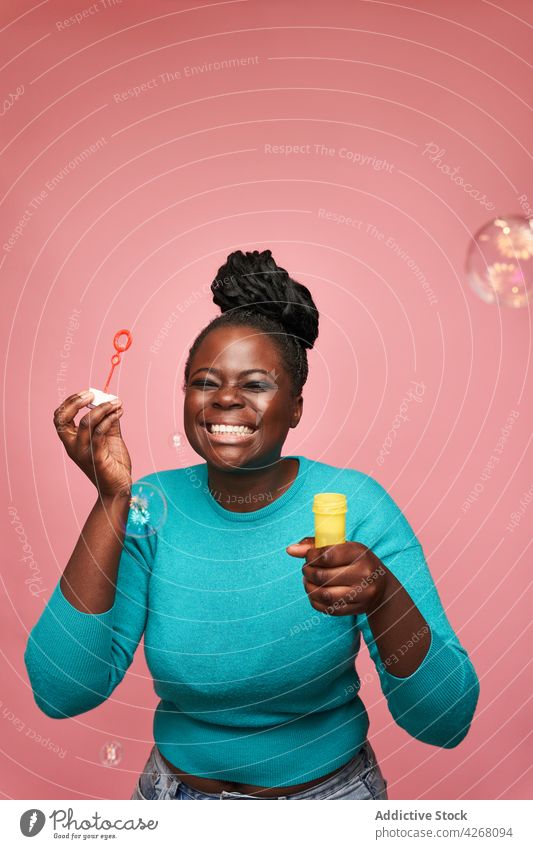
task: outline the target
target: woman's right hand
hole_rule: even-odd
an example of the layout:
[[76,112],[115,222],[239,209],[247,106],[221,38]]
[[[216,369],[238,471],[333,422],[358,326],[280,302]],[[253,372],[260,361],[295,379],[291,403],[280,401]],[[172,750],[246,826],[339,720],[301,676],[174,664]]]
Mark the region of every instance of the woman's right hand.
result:
[[102,496],[112,496],[128,493],[131,489],[132,481],[132,467],[130,455],[121,434],[119,421],[123,411],[120,399],[101,404],[89,410],[80,420],[76,427],[74,419],[78,412],[92,400],[93,393],[87,391],[68,397],[54,412],[54,425],[68,455],[80,468],[96,487]]

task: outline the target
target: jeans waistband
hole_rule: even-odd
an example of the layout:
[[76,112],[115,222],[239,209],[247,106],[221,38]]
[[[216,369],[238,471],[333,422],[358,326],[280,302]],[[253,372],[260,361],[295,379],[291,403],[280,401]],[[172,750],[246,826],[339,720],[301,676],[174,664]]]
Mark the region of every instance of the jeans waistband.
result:
[[301,799],[312,798],[319,789],[328,792],[333,792],[341,787],[352,778],[355,773],[362,775],[371,765],[373,751],[367,738],[362,745],[359,751],[334,775],[321,781],[302,791],[292,794],[282,794],[273,797],[249,795],[235,791],[228,791],[224,790],[219,793],[206,793],[190,786],[184,781],[168,771],[168,766],[163,759],[157,745],[154,746],[154,758],[156,767],[162,774],[167,775],[172,782],[173,788],[170,793],[182,786],[190,796],[196,799],[227,799],[282,800],[294,797]]

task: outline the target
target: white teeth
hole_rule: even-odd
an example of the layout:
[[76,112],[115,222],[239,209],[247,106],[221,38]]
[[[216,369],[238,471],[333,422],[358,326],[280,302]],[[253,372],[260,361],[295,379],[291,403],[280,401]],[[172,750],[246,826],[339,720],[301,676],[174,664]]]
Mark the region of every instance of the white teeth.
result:
[[219,425],[213,424],[208,426],[208,430],[213,433],[228,433],[245,434],[249,434],[253,433],[253,429],[245,426]]

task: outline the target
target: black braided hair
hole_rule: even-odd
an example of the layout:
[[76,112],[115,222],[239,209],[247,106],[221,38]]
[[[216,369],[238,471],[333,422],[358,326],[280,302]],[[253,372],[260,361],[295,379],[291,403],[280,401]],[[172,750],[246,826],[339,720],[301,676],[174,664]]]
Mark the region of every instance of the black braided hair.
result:
[[189,378],[191,361],[200,344],[209,332],[220,326],[248,326],[270,335],[277,347],[283,363],[290,376],[292,390],[295,395],[299,395],[308,377],[307,348],[312,348],[318,335],[319,314],[308,289],[290,277],[285,269],[277,265],[270,250],[256,251],[244,253],[240,250],[231,253],[211,284],[214,303],[220,307],[222,315],[216,317],[199,333],[190,349],[185,367],[183,387],[185,391]]

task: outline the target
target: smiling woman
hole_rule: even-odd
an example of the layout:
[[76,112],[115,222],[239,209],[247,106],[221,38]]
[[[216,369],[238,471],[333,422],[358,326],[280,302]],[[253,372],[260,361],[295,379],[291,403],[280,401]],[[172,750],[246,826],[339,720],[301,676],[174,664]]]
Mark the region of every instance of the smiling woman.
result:
[[312,347],[318,335],[318,312],[307,288],[291,279],[285,269],[277,266],[269,250],[247,253],[235,252],[219,270],[212,286],[215,302],[223,312],[203,329],[190,349],[184,376],[184,426],[190,445],[208,462],[210,483],[229,500],[236,495],[279,492],[295,478],[296,466],[279,458],[289,429],[296,427],[302,414],[303,402],[301,391],[308,374],[306,348]]
[[[307,352],[318,336],[318,312],[308,289],[292,279],[267,251],[232,252],[210,286],[221,313],[202,330],[189,350],[183,381],[185,433],[203,464],[151,473],[137,482],[159,487],[173,507],[166,522],[141,538],[132,531],[131,461],[120,432],[121,402],[98,405],[74,424],[74,415],[89,402],[90,394],[70,396],[55,413],[55,425],[68,453],[98,488],[99,495],[61,579],[29,637],[25,659],[37,706],[52,718],[71,717],[94,708],[107,699],[126,674],[143,633],[146,659],[160,700],[154,715],[154,743],[131,799],[387,799],[387,786],[368,738],[369,721],[355,664],[363,634],[393,720],[415,738],[431,745],[452,749],[467,735],[480,689],[474,667],[447,619],[416,535],[403,513],[379,483],[361,471],[333,466],[298,455],[281,456],[287,433],[298,425],[303,411],[302,390],[308,375]],[[346,494],[349,518],[345,543],[316,548],[312,536],[314,495],[323,491]]]

